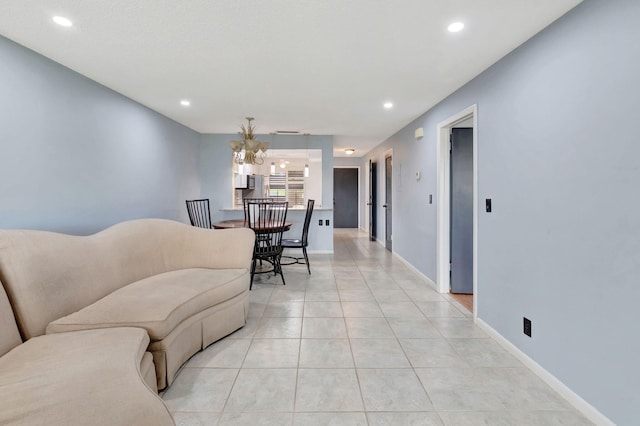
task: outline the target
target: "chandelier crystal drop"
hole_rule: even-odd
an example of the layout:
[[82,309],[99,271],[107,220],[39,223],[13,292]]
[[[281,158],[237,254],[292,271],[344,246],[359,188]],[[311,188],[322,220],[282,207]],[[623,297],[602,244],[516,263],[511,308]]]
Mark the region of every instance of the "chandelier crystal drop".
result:
[[250,164],[263,165],[265,156],[269,146],[269,142],[263,142],[255,139],[255,127],[251,122],[255,119],[252,117],[246,117],[247,122],[246,127],[243,123],[240,127],[241,131],[237,133],[242,137],[242,140],[233,140],[229,142],[233,153],[234,161],[238,164]]

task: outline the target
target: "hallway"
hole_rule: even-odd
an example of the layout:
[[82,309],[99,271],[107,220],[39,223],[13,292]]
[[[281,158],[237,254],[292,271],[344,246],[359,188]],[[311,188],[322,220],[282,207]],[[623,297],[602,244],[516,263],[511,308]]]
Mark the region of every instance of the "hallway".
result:
[[334,232],[334,255],[311,255],[311,276],[307,275],[305,265],[286,266],[284,272],[287,285],[271,275],[256,283],[252,292],[248,325],[199,353],[187,362],[174,383],[163,396],[178,425],[412,425],[582,425],[591,424],[569,404],[474,324],[469,313],[450,302],[379,244],[368,240],[367,234],[359,230],[339,229]]

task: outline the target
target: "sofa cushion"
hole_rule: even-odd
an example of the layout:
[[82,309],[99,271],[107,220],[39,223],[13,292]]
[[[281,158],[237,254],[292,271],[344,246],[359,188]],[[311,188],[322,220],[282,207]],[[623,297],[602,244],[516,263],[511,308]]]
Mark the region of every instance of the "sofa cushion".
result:
[[140,365],[149,340],[144,330],[135,328],[111,328],[36,337],[15,348],[0,358],[0,425],[174,425],[173,420],[164,403],[145,383],[141,376]]
[[249,273],[247,269],[217,269],[189,268],[165,273],[146,278],[123,287],[106,296],[94,303],[74,313],[54,321],[47,326],[47,334],[86,329],[127,326],[141,327],[147,330],[152,340],[160,340],[167,336],[182,321],[202,311],[232,298],[248,290],[249,282]]
[[12,309],[4,289],[0,282],[0,356],[4,355],[7,352],[14,347],[22,343]]

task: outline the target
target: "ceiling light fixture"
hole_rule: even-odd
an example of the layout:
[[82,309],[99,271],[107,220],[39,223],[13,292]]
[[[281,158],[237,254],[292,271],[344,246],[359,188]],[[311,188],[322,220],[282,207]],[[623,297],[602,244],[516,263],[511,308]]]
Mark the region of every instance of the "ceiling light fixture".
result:
[[389,109],[393,108],[393,103],[391,102],[385,102],[383,105],[383,106],[385,109]]
[[239,164],[250,164],[263,165],[266,152],[269,146],[269,142],[262,142],[256,139],[255,138],[255,126],[252,125],[253,117],[245,117],[248,122],[246,126],[243,123],[240,127],[242,131],[237,133],[242,137],[242,140],[233,140],[229,142],[232,149],[234,161]]
[[70,27],[74,24],[68,18],[60,16],[55,16],[51,18],[57,24],[64,27]]
[[353,155],[355,153],[355,149],[351,148],[347,148],[349,149],[345,149],[345,153],[348,155]]
[[189,100],[183,99],[185,100],[181,100],[180,103],[182,106],[186,107],[191,105],[191,102]]
[[448,31],[453,33],[461,31],[464,27],[464,23],[460,22],[454,22],[448,26]]

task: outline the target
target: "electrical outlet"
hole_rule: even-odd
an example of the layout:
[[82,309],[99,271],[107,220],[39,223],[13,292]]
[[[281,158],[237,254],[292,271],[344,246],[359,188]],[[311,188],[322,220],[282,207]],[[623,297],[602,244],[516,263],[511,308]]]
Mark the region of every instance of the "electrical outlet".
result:
[[330,221],[328,220],[329,219],[325,220],[325,225],[328,226],[330,225]]
[[488,213],[492,212],[492,200],[490,199],[486,199],[485,201],[486,207],[485,205],[487,214]]
[[323,224],[323,222],[321,218],[318,222],[319,222],[319,226],[322,226]]
[[432,194],[429,194],[429,204],[432,204]]
[[530,337],[532,336],[532,325],[531,320],[530,320],[525,317],[523,317],[523,330],[524,334]]

